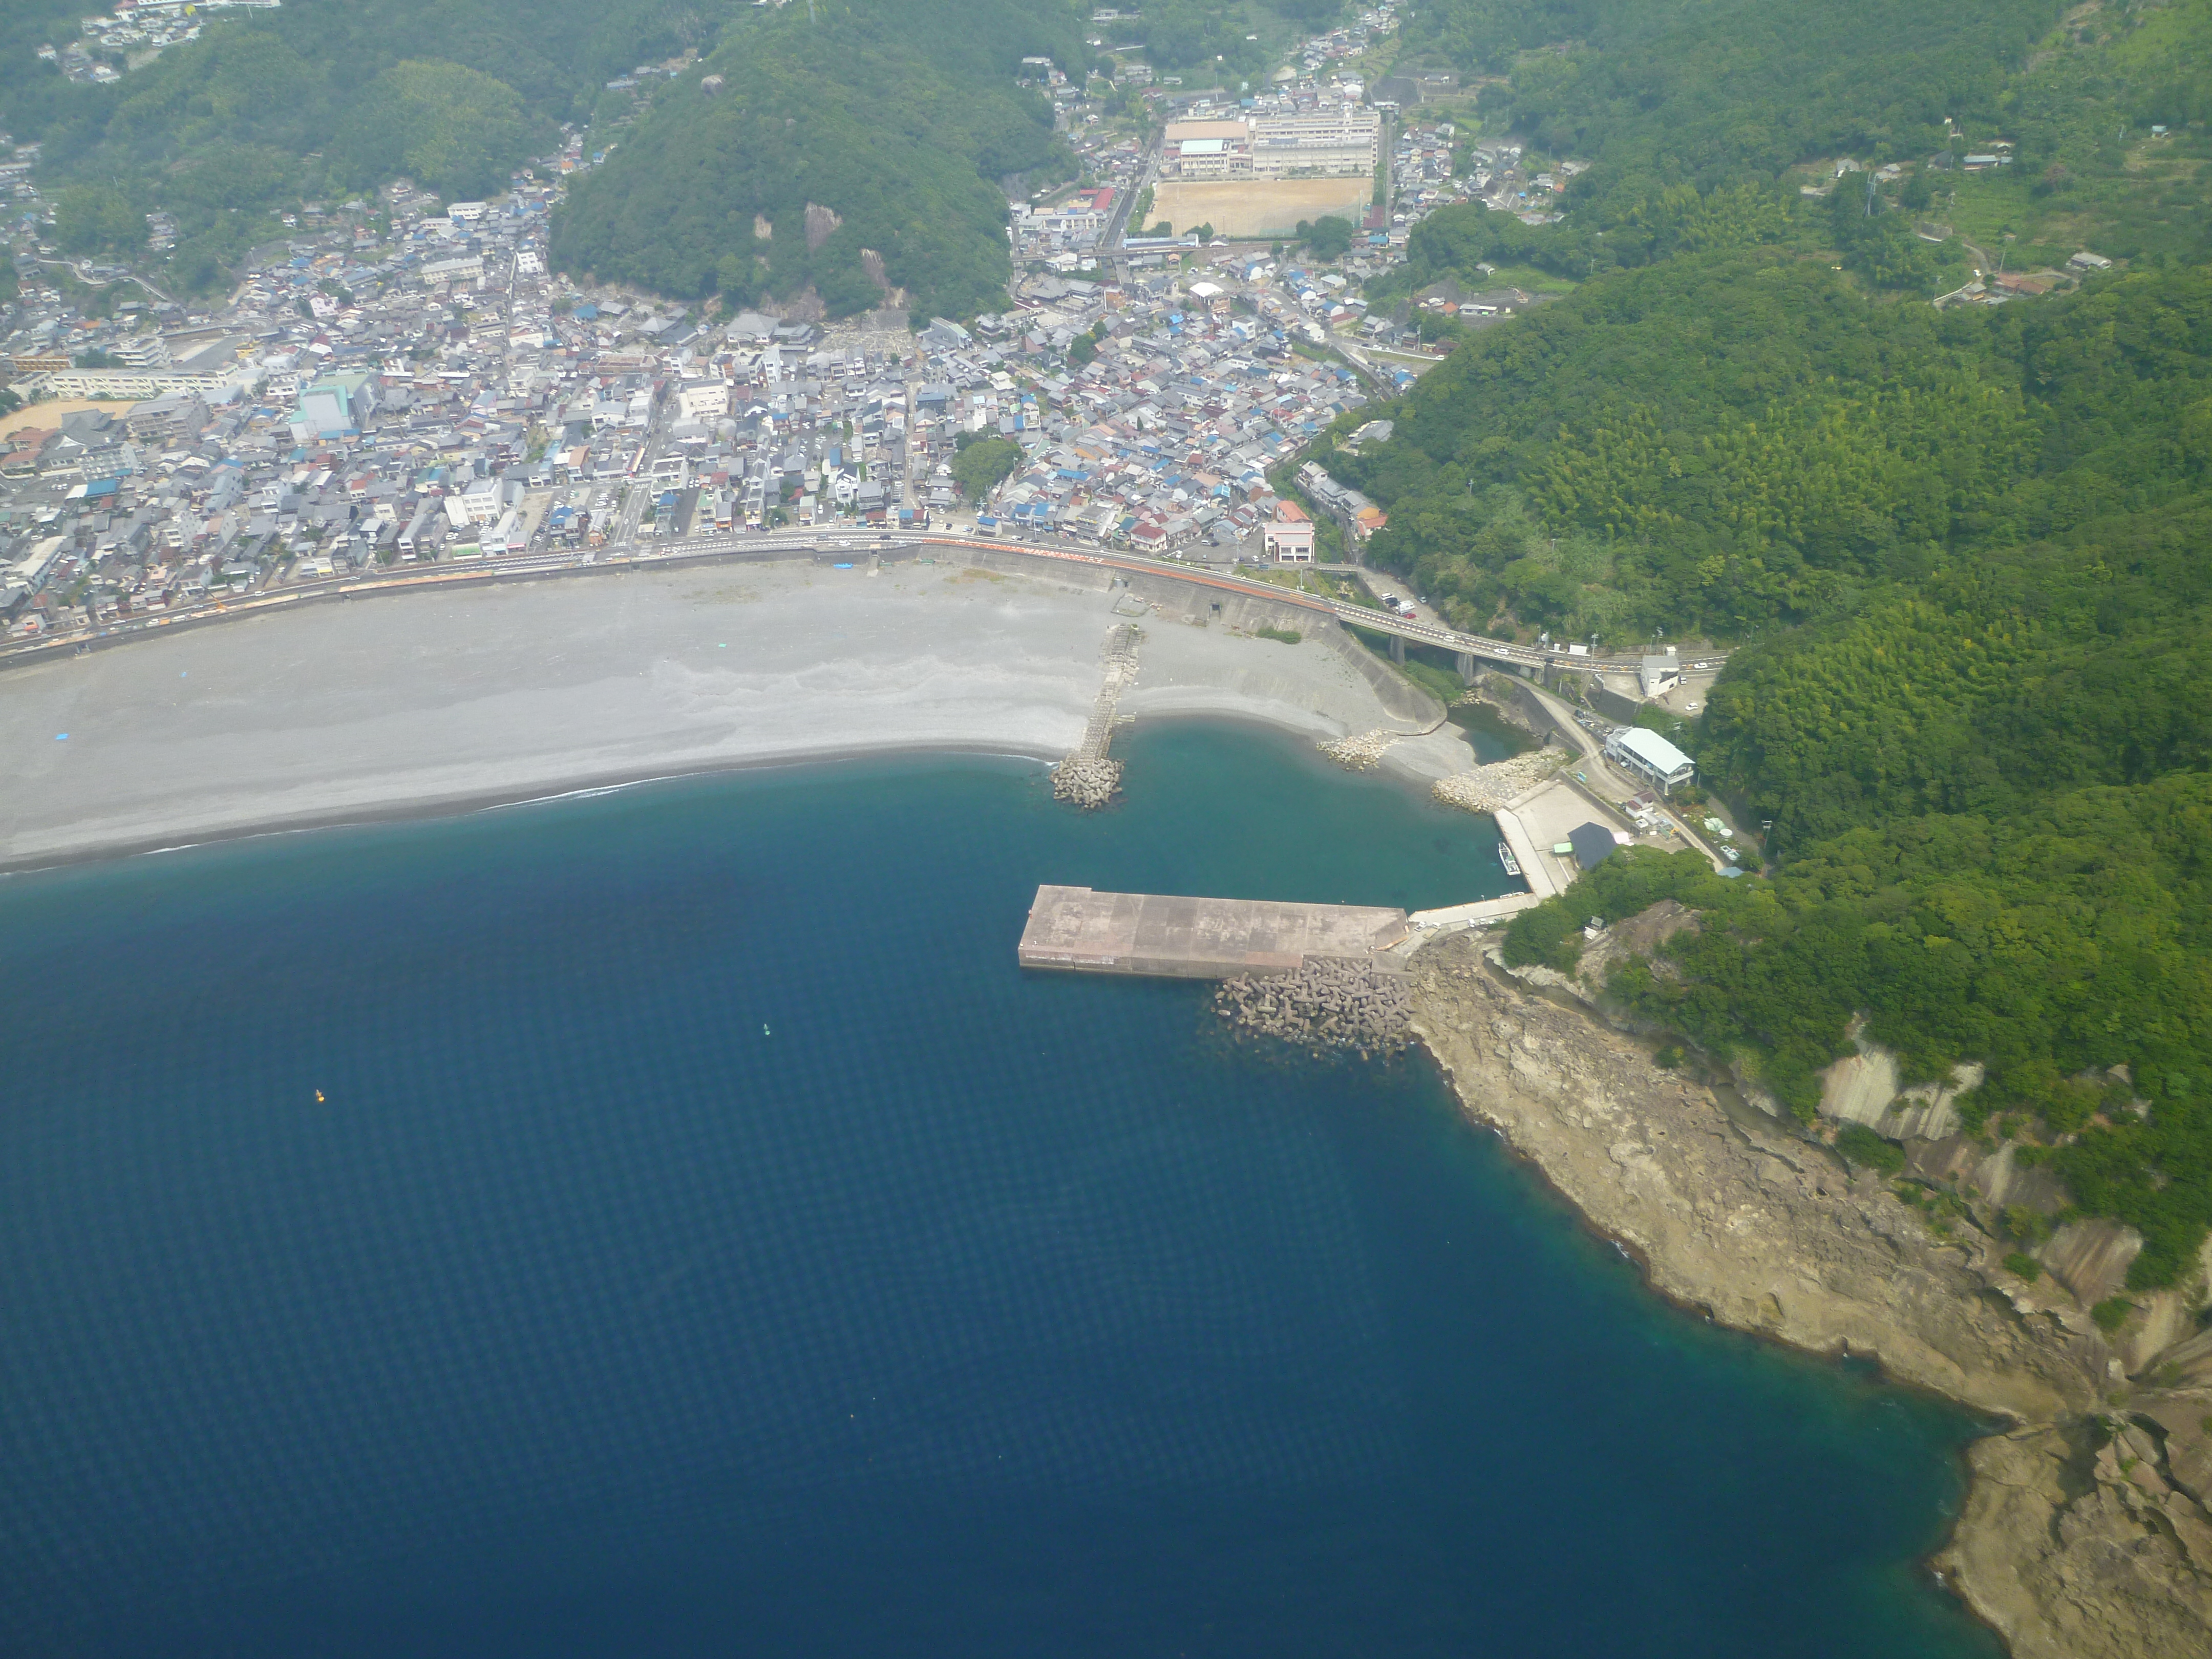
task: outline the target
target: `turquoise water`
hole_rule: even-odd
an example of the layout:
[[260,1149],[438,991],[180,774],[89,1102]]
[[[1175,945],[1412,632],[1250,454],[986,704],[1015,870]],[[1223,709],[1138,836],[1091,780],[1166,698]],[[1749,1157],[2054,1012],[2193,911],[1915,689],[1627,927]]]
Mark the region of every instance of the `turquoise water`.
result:
[[1088,819],[1052,806],[1036,766],[986,758],[902,758],[730,775],[430,822],[249,842],[0,882],[0,976],[17,1012],[0,1133],[0,1650],[130,1655],[1023,1655],[1976,1656],[1996,1650],[1916,1569],[1958,1499],[1958,1413],[1674,1313],[1453,1106],[1426,1064],[1313,1070],[1224,1046],[1194,986],[1022,975],[1012,949],[1038,882],[1425,905],[1502,890],[1489,823],[1437,811],[1393,781],[1332,772],[1291,740],[1212,726],[1158,726],[1128,745],[1128,805]]

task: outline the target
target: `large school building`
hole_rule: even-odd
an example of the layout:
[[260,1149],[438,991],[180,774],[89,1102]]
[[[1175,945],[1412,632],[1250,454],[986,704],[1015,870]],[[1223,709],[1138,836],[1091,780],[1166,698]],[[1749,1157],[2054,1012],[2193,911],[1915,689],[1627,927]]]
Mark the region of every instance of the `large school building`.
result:
[[1251,118],[1200,119],[1170,122],[1165,131],[1159,174],[1163,179],[1197,180],[1364,176],[1373,172],[1379,156],[1381,119],[1374,110],[1348,106],[1345,109]]

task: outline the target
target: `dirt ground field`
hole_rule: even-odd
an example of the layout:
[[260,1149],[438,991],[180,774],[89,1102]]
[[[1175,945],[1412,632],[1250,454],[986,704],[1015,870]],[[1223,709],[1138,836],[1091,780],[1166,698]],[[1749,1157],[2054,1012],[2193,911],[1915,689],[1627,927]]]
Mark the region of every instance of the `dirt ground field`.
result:
[[1151,222],[1168,221],[1178,234],[1210,223],[1218,234],[1249,237],[1290,233],[1301,220],[1310,221],[1333,214],[1357,222],[1371,202],[1372,181],[1364,177],[1294,179],[1265,179],[1200,182],[1163,180],[1156,185]]
[[0,437],[26,426],[51,429],[58,427],[63,416],[85,410],[98,409],[120,415],[136,405],[131,401],[87,400],[63,400],[29,404],[10,415],[0,416]]

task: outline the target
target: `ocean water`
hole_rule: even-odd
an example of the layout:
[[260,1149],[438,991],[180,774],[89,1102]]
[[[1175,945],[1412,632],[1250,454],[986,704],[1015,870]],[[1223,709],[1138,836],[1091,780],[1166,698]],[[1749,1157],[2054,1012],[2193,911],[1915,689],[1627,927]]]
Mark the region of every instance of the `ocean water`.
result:
[[1038,882],[1424,905],[1504,890],[1490,827],[1386,780],[1344,775],[1286,738],[1217,726],[1156,725],[1128,744],[1128,804],[1088,819],[1053,806],[1037,766],[989,757],[908,757],[723,775],[431,822],[263,839],[0,881],[0,975],[12,1012],[0,1137],[0,1653],[157,1656],[913,1655],[1992,1656],[1997,1650],[1917,1568],[1957,1503],[1966,1417],[1857,1373],[1759,1346],[1669,1309],[1454,1106],[1428,1066],[1293,1066],[1224,1044],[1195,986],[1021,974],[1012,948]]

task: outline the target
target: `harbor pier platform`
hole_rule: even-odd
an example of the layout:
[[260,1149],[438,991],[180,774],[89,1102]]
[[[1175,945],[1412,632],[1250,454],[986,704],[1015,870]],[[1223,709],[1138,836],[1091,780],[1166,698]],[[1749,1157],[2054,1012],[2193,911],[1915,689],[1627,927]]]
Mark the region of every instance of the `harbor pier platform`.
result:
[[1359,962],[1388,971],[1402,971],[1403,963],[1392,951],[1410,936],[1407,913],[1389,908],[1100,892],[1084,887],[1040,886],[1018,945],[1018,961],[1028,968],[1204,979],[1294,973],[1316,957]]

